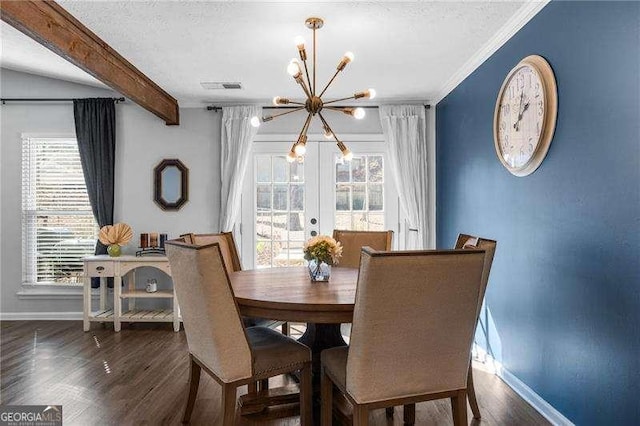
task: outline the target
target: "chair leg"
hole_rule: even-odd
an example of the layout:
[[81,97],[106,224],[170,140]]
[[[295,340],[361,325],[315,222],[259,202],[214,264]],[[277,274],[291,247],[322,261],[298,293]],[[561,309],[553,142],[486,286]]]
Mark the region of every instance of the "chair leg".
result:
[[321,377],[321,426],[332,426],[332,414],[333,392],[333,384],[331,380],[327,374],[323,371]]
[[191,363],[190,364],[189,392],[186,406],[182,422],[189,424],[191,416],[195,403],[199,385],[201,372],[201,368],[195,361],[191,355],[190,359]]
[[394,407],[387,407],[385,410],[386,418],[391,419],[393,418],[394,414]]
[[414,425],[415,423],[415,411],[416,407],[415,402],[414,404],[410,404],[404,405],[403,414],[404,425]]
[[290,325],[288,322],[284,322],[281,327],[282,334],[286,336],[290,336]]
[[313,422],[312,403],[312,366],[311,362],[307,362],[301,371],[300,386],[300,422],[301,426],[312,426]]
[[355,405],[353,409],[353,426],[368,426],[368,421],[369,411],[367,407],[362,405]]
[[269,380],[268,378],[266,379],[262,379],[259,381],[260,387],[260,391],[265,391],[269,389]]
[[222,404],[223,422],[223,426],[232,426],[235,424],[236,410],[236,392],[237,386],[234,384],[229,384],[225,383],[222,387]]
[[454,424],[456,426],[467,426],[467,399],[466,390],[458,391],[456,396],[451,398],[452,411]]
[[473,375],[471,363],[470,363],[468,371],[467,385],[467,389],[468,399],[471,410],[473,414],[473,418],[477,419],[481,419],[481,416],[479,408],[476,397],[473,379]]

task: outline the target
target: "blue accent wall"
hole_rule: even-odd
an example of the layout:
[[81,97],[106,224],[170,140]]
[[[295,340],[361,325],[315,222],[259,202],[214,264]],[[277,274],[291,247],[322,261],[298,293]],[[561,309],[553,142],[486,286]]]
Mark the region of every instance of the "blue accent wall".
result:
[[[579,425],[640,425],[640,2],[591,2],[555,1],[546,6],[538,15],[437,105],[437,246],[451,247],[460,231],[499,240],[487,294],[482,326],[489,329],[488,343],[483,344],[507,369],[568,418]],[[492,124],[495,101],[504,77],[522,58],[535,53],[545,57],[554,69],[558,86],[559,110],[555,135],[546,159],[537,171],[527,177],[514,177],[499,163],[494,150]]]

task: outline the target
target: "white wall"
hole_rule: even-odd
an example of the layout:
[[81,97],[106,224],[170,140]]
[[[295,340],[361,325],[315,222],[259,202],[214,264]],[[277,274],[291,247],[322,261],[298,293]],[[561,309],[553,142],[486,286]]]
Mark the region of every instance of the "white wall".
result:
[[[163,121],[131,102],[116,105],[116,153],[115,220],[130,223],[136,236],[141,232],[166,232],[172,237],[188,231],[211,232],[217,230],[219,203],[219,154],[220,116],[203,109],[180,109],[181,126],[166,126]],[[21,133],[55,134],[75,134],[72,103],[10,103],[2,106],[0,112],[0,185],[1,189],[0,206],[0,310],[3,314],[19,312],[79,312],[82,308],[81,298],[22,298],[16,294],[22,290],[21,223]],[[120,96],[110,91],[2,69],[0,77],[2,98],[54,97],[101,97]],[[189,202],[178,212],[164,212],[153,202],[153,168],[164,158],[179,158],[189,169]],[[125,247],[125,252],[134,252],[137,239]]]

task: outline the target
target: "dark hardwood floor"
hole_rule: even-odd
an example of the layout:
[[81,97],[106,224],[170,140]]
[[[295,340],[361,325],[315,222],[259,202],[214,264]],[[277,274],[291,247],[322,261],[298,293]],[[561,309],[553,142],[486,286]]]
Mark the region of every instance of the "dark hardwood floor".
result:
[[[0,346],[0,404],[62,404],[65,425],[179,425],[186,398],[188,386],[188,361],[185,332],[173,333],[170,324],[144,324],[124,325],[121,333],[115,333],[111,325],[92,324],[91,332],[83,332],[81,321],[10,321],[1,323]],[[477,425],[545,425],[549,423],[498,378],[477,369],[474,374],[479,404],[483,417],[481,421],[469,421]],[[192,420],[193,425],[219,425],[219,387],[208,375],[203,375]],[[450,404],[446,400],[417,404],[416,424],[445,425],[452,424]],[[402,409],[397,408],[393,421],[386,420],[384,410],[376,410],[371,415],[371,425],[402,424]],[[259,422],[266,425],[299,425],[298,417]],[[238,416],[238,424],[246,425],[256,423]],[[246,393],[246,387],[239,392]]]

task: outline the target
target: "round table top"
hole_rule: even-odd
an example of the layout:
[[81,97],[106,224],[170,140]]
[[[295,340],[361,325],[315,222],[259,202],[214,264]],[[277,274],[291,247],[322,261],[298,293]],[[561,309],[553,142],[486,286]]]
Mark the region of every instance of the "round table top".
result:
[[230,278],[236,299],[242,315],[286,321],[295,321],[317,323],[343,323],[352,321],[358,273],[358,268],[349,268],[333,267],[329,282],[311,282],[307,267],[287,267],[285,268],[270,268],[240,271],[231,273]]

